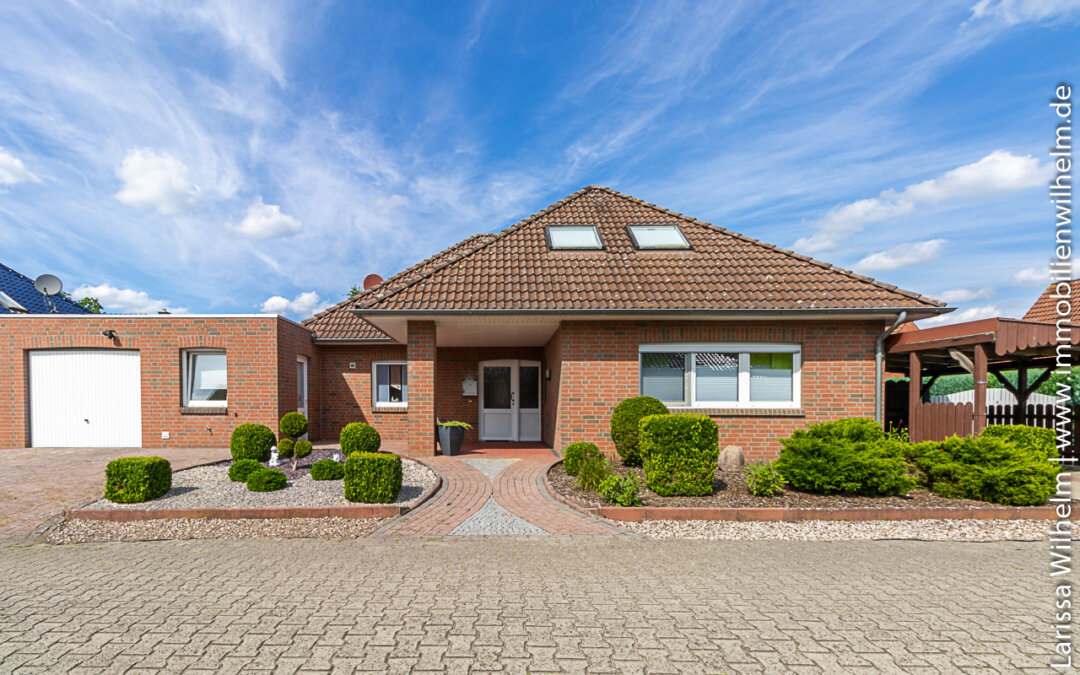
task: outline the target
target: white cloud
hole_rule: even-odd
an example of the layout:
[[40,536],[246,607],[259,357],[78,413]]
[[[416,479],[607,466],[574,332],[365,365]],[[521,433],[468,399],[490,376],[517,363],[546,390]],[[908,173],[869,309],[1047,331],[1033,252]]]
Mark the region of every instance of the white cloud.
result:
[[994,19],[1009,25],[1025,22],[1037,22],[1068,18],[1075,15],[1080,14],[1080,4],[1074,0],[979,0],[971,9],[973,19]]
[[888,250],[874,253],[863,258],[853,266],[854,270],[861,273],[871,273],[891,270],[937,259],[946,241],[945,239],[934,239],[925,241],[899,245]]
[[329,306],[330,303],[321,301],[316,291],[302,292],[291,300],[281,296],[273,296],[264,301],[261,307],[261,312],[285,315],[301,316],[305,318]]
[[229,47],[243,54],[256,66],[267,72],[280,86],[285,87],[285,73],[279,57],[281,36],[287,35],[289,26],[278,12],[268,10],[266,3],[255,0],[230,0],[226,2],[207,3],[191,11],[193,15],[208,27],[218,31]]
[[167,300],[152,299],[146,292],[129,289],[120,289],[107,284],[103,284],[96,286],[89,286],[84,284],[72,291],[72,296],[78,299],[89,297],[97,298],[107,313],[150,314],[155,314],[164,310],[176,314],[187,313],[188,309],[181,307],[172,307]]
[[0,185],[12,185],[21,182],[40,182],[40,178],[28,170],[26,168],[21,160],[0,148]]
[[1021,270],[1015,273],[1012,278],[1015,283],[1026,285],[1046,285],[1049,281],[1049,266],[1042,267],[1032,267]]
[[1040,165],[1038,159],[1030,155],[1020,156],[998,149],[977,162],[953,169],[933,179],[910,185],[900,192],[886,190],[877,197],[861,200],[831,209],[815,226],[816,232],[795,242],[794,248],[811,253],[835,248],[839,241],[861,230],[868,224],[894,218],[911,212],[919,205],[940,203],[956,199],[981,199],[1042,185],[1050,174],[1050,165]]
[[972,307],[950,313],[929,318],[918,322],[920,326],[924,328],[939,325],[952,324],[999,316],[1001,315],[1001,311],[999,307],[995,305],[980,306]]
[[994,294],[994,287],[986,286],[978,289],[963,289],[965,288],[947,290],[937,293],[934,297],[948,303],[952,303],[967,302],[976,299],[988,298]]
[[297,219],[281,212],[280,207],[276,205],[264,204],[261,195],[248,209],[242,221],[237,224],[229,223],[230,228],[245,236],[255,238],[269,238],[294,234],[302,230],[302,223]]
[[166,153],[159,153],[143,148],[136,148],[129,151],[115,174],[125,183],[120,191],[115,194],[114,198],[128,205],[143,208],[152,208],[164,215],[175,214],[192,208],[200,191],[199,187],[192,182],[188,168],[184,163]]

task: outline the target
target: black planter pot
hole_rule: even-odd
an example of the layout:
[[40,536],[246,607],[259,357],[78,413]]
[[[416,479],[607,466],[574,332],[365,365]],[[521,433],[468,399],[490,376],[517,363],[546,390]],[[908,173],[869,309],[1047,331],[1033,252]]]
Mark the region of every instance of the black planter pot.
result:
[[459,454],[464,440],[465,429],[461,427],[437,426],[437,433],[440,447],[443,455],[455,455]]

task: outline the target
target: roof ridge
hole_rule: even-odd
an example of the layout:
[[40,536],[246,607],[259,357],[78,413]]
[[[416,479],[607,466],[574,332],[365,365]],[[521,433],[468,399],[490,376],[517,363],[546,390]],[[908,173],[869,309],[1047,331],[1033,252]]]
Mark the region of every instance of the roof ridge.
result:
[[[543,216],[555,209],[559,208],[582,196],[589,191],[599,189],[607,189],[597,185],[589,185],[575,192],[531,215],[510,225],[496,233],[480,233],[457,244],[458,247],[473,238],[487,234],[491,237],[482,244],[472,249],[457,258],[436,266],[383,296],[376,299],[379,303],[389,298],[445,269],[486,248],[498,240]],[[416,264],[376,286],[371,289],[371,297],[376,297],[376,292],[382,285],[387,285],[394,279],[453,248],[455,248],[451,246],[421,262]]]
[[911,298],[916,300],[938,306],[946,307],[947,303],[878,280],[816,259],[748,236],[728,229],[634,197],[617,191],[609,187],[596,185],[589,187],[607,192],[615,196],[632,201],[646,207],[651,208],[684,220],[690,222],[717,230],[735,238],[757,246],[783,254],[847,276]]

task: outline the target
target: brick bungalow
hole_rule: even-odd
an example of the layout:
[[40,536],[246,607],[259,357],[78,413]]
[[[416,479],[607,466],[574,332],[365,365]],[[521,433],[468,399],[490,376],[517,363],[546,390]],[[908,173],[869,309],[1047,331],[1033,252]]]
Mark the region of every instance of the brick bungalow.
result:
[[949,311],[942,303],[593,185],[498,233],[474,235],[298,325],[280,317],[88,316],[0,316],[0,447],[40,445],[34,435],[76,443],[92,424],[87,417],[50,424],[48,411],[68,409],[56,380],[73,367],[85,379],[116,370],[107,357],[123,350],[130,370],[127,409],[140,408],[137,433],[129,411],[125,425],[144,447],[219,444],[237,422],[254,421],[272,425],[288,410],[307,409],[313,439],[334,439],[348,422],[365,421],[414,456],[433,455],[436,419],[471,422],[467,441],[532,441],[559,448],[584,439],[612,451],[607,429],[612,408],[620,399],[644,393],[663,399],[673,411],[705,412],[719,422],[722,445],[741,445],[751,460],[774,457],[778,438],[809,422],[875,413],[876,343],[902,314],[909,321]]

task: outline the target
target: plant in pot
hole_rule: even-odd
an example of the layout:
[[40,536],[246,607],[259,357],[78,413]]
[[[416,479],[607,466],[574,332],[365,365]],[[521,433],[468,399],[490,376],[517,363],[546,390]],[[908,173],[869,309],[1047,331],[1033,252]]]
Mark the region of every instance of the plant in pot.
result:
[[437,430],[440,447],[444,455],[455,455],[460,454],[460,450],[463,443],[466,430],[472,428],[471,424],[461,421],[437,421]]

